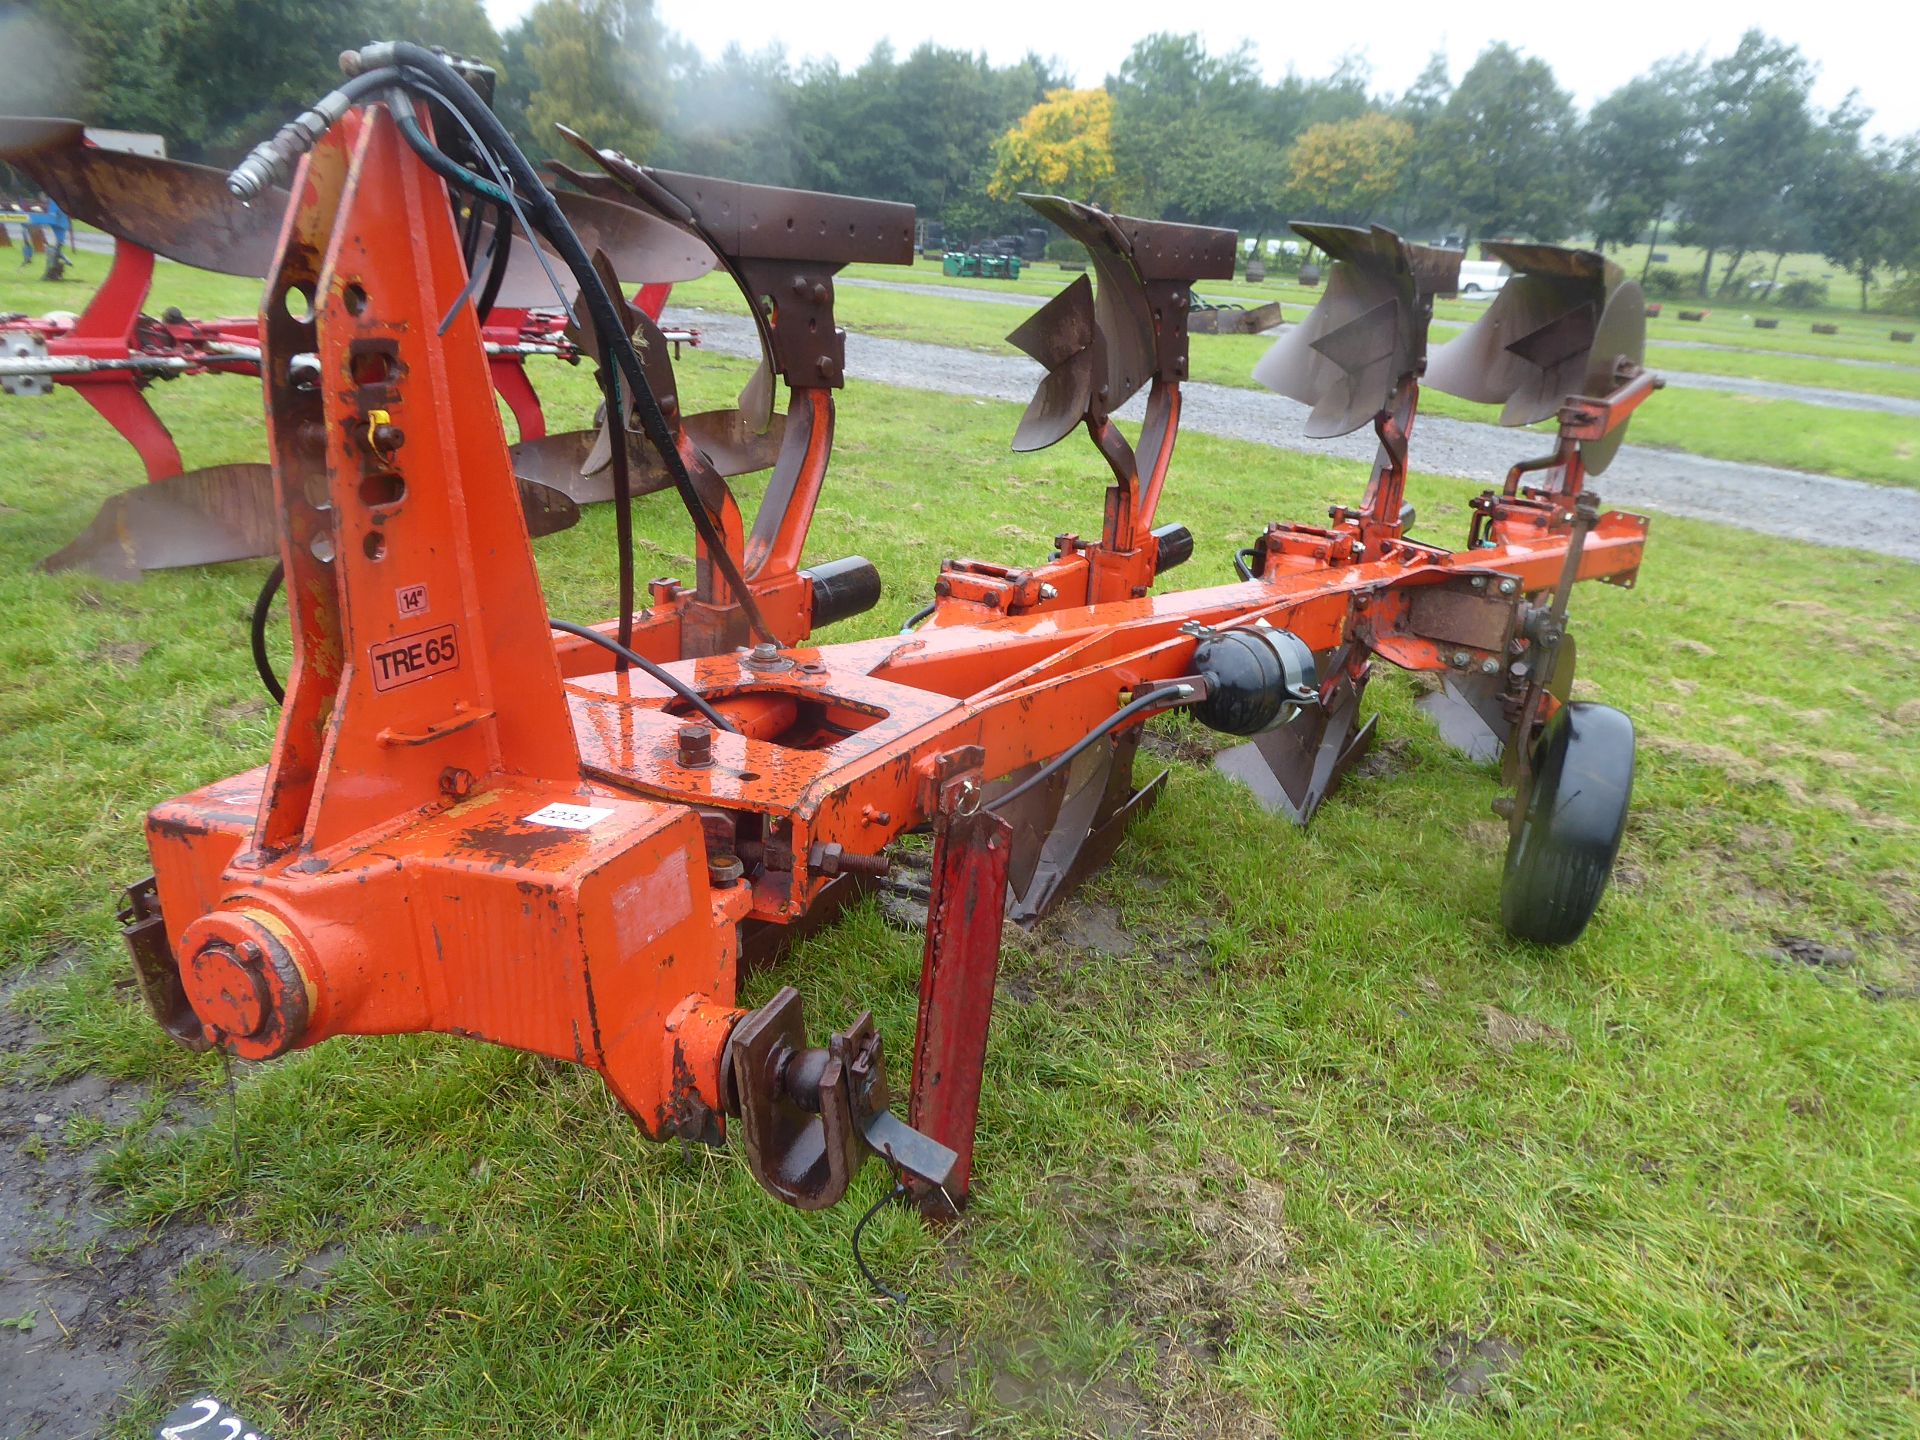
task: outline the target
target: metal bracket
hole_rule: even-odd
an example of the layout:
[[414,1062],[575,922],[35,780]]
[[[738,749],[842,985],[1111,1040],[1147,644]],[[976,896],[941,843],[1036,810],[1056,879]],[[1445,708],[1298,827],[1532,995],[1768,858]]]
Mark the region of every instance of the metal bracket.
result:
[[882,1042],[866,1012],[846,1031],[832,1036],[825,1048],[807,1047],[801,996],[786,986],[769,1003],[740,1020],[730,1035],[723,1063],[731,1101],[737,1108],[747,1160],[756,1179],[775,1197],[804,1211],[827,1208],[841,1200],[869,1150],[937,1188],[946,1183],[960,1159],[955,1152],[913,1129],[891,1113]]

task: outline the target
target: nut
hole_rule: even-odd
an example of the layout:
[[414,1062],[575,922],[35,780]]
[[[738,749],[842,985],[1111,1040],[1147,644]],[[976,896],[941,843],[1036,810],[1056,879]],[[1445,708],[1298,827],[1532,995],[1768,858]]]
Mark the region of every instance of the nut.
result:
[[711,727],[703,724],[689,724],[681,727],[677,736],[679,764],[684,768],[707,768],[713,764]]

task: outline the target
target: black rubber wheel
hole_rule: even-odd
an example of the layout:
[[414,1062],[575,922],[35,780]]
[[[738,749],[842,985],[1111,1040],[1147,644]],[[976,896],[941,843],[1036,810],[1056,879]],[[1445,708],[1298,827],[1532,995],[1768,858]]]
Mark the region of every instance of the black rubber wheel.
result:
[[1502,924],[1516,937],[1543,944],[1566,945],[1577,939],[1588,925],[1606,888],[1624,830],[1631,795],[1635,750],[1634,725],[1623,712],[1603,704],[1577,703],[1562,706],[1544,728],[1534,750],[1534,778],[1526,809],[1508,847],[1501,897]]

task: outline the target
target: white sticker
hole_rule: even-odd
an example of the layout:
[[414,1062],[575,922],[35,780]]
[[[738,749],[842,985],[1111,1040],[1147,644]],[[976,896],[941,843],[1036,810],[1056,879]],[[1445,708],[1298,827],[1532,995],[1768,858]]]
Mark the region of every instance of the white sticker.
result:
[[400,616],[408,617],[425,613],[429,607],[427,586],[423,584],[401,586],[396,592],[397,608]]
[[556,803],[542,808],[525,817],[523,823],[536,824],[577,831],[584,831],[615,813],[613,809]]

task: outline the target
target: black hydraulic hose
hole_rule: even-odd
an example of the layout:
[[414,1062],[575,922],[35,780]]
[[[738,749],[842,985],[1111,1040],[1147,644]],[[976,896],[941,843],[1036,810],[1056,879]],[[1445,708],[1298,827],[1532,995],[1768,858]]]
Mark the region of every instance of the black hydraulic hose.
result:
[[1191,684],[1177,683],[1140,695],[1119,709],[1070,747],[1023,781],[984,806],[988,811],[998,811],[1041,784],[1075,759],[1096,741],[1149,711],[1170,709],[1202,699],[1202,692]]
[[[660,456],[710,558],[734,594],[754,634],[768,640],[774,639],[722,536],[696,490],[613,301],[562,210],[498,118],[459,73],[429,49],[406,42],[382,42],[360,52],[361,64],[395,64],[423,71],[439,88],[441,98],[470,122],[505,168],[536,220],[535,228],[552,244],[577,281],[596,330],[617,360],[632,394],[643,431]],[[609,414],[617,418],[624,413],[609,394]]]
[[277,560],[265,580],[253,606],[250,622],[251,647],[257,673],[276,704],[284,703],[285,695],[284,688],[276,674],[267,647],[267,626],[271,604],[284,582],[285,571],[284,562]]
[[505,278],[513,239],[513,217],[507,207],[496,205],[493,241],[491,249],[491,262],[487,278],[476,304],[476,311],[479,322],[484,325],[489,317]]
[[[699,712],[717,727],[737,734],[737,727],[700,695],[666,670],[625,645],[586,627],[550,618],[549,627],[589,641],[612,651],[626,663],[641,669]],[[276,562],[263,584],[252,609],[250,628],[251,646],[257,673],[276,704],[284,703],[285,689],[276,674],[267,647],[267,626],[272,603],[284,582],[284,562]]]
[[461,236],[462,259],[470,272],[473,268],[479,253],[479,234],[482,223],[482,208],[479,197],[475,197],[469,208]]
[[610,463],[615,519],[617,564],[618,642],[624,649],[631,646],[635,580],[632,520],[632,501],[627,416],[619,370],[609,361],[610,342],[603,342],[602,371],[607,381],[607,423],[610,440]]
[[354,105],[362,102],[368,95],[397,83],[400,77],[396,66],[369,67],[348,79],[253,150],[227,177],[228,190],[243,202],[250,202],[289,172],[296,161]]
[[549,617],[549,624],[551,628],[590,642],[611,651],[665,686],[677,697],[697,710],[716,727],[737,734],[737,727],[711,705],[706,699],[662,667],[617,641],[590,628]]
[[[617,594],[621,647],[631,647],[635,578],[632,533],[630,459],[625,449],[625,409],[621,397],[621,373],[605,331],[595,328],[602,338],[600,371],[607,416],[622,418],[616,427],[622,443],[614,445],[611,463],[616,536]],[[501,226],[496,227],[496,237],[511,230],[507,211],[519,212],[501,187],[465,168],[434,146],[409,109],[398,105],[394,111],[401,135],[426,164],[450,184],[466,189],[477,197],[503,196],[493,202],[500,207]],[[499,288],[495,276],[505,273],[498,255],[488,283],[495,294]],[[424,86],[451,109],[454,102],[436,87]],[[414,72],[402,70],[412,84]],[[482,146],[478,135],[473,135],[476,148]],[[624,657],[619,668],[627,668]]]
[[899,633],[904,634],[911,633],[917,629],[919,625],[932,616],[938,607],[936,601],[915,612],[904,622]]

